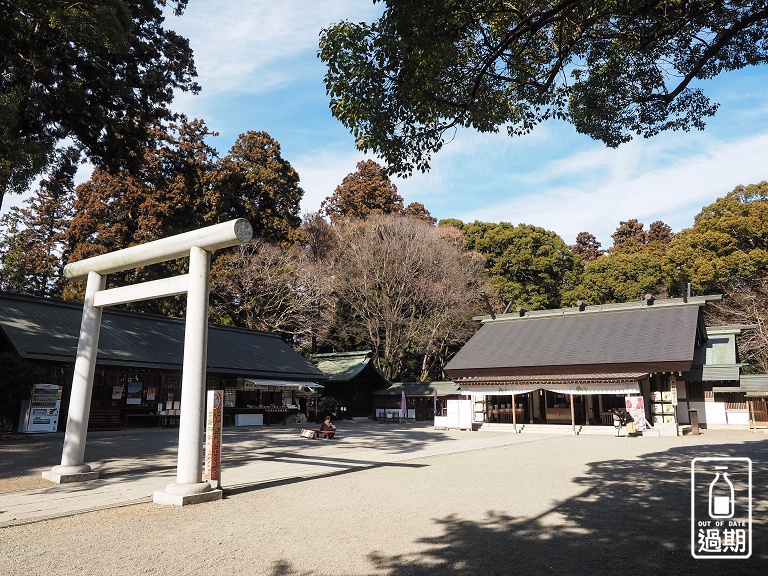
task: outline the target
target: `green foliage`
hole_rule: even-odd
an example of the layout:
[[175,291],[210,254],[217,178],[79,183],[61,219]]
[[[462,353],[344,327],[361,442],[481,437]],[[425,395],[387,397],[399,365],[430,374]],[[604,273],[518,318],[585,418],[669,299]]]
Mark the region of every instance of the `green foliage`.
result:
[[[491,276],[491,280],[504,301],[530,309],[555,308],[560,307],[563,299],[563,293],[575,285],[582,270],[581,260],[571,252],[569,248],[557,234],[535,226],[524,224],[517,226],[507,223],[494,224],[478,222],[462,226],[469,248],[478,251],[487,259],[486,268]],[[441,226],[453,221],[441,221]]]
[[662,272],[662,259],[652,253],[640,251],[632,251],[604,255],[586,265],[579,285],[564,293],[563,304],[573,306],[577,300],[592,304],[623,302],[639,300],[648,292],[659,298],[665,291],[664,276]]
[[741,279],[762,275],[768,271],[768,183],[764,181],[750,186],[739,186],[722,198],[706,207],[696,216],[694,225],[676,235],[670,242],[666,251],[667,259],[665,270],[673,291],[677,292],[677,266],[681,267],[695,294],[709,294],[727,291],[729,286]]
[[703,129],[705,117],[712,116],[718,107],[691,83],[727,71],[767,62],[768,8],[764,2],[681,2],[662,0],[630,0],[623,2],[580,0],[557,3],[541,0],[531,0],[522,4],[495,0],[384,0],[385,14],[372,24],[341,22],[322,31],[318,55],[327,67],[325,82],[333,115],[353,133],[358,148],[384,158],[390,171],[404,175],[429,169],[432,154],[438,152],[457,127],[468,127],[483,132],[495,132],[504,127],[510,135],[525,135],[541,122],[552,118],[568,120],[579,131],[614,147],[638,135],[650,137],[664,130]]
[[329,414],[333,412],[339,406],[339,402],[334,398],[330,396],[323,396],[318,402],[318,411],[322,414]]
[[191,80],[196,74],[188,41],[163,27],[165,6],[170,3],[178,16],[184,11],[188,0],[120,0],[68,2],[57,0],[18,0],[0,3],[0,175],[0,204],[5,193],[24,191],[34,177],[46,169],[61,152],[56,146],[67,137],[80,146],[94,164],[112,170],[126,167],[137,168],[136,161],[141,159],[140,151],[152,137],[147,127],[154,121],[171,119],[169,107],[174,90],[196,91],[200,88]]

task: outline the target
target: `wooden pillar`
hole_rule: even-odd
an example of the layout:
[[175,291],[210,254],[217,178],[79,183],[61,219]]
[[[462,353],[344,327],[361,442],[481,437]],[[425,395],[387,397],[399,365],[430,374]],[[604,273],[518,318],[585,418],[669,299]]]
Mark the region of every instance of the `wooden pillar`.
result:
[[529,394],[529,423],[532,424],[534,423],[534,402],[535,396],[534,396],[536,391],[531,391]]
[[574,399],[574,395],[570,393],[570,403],[572,422],[572,430],[575,435],[575,414]]
[[512,401],[512,409],[513,425],[513,429],[515,433],[517,432],[516,427],[516,412],[515,395],[513,392],[511,397]]
[[754,405],[752,400],[751,399],[747,399],[748,404],[749,408],[750,420],[750,427],[751,431],[752,429],[756,430],[757,429],[754,410]]

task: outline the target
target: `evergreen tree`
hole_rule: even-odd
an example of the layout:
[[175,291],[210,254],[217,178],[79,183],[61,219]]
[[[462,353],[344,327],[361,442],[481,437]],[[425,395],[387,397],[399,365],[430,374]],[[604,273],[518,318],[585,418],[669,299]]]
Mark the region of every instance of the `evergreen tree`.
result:
[[72,149],[60,157],[50,176],[42,180],[39,187],[29,199],[25,201],[24,206],[9,213],[5,219],[5,232],[0,249],[0,260],[2,264],[2,274],[0,284],[4,289],[39,296],[60,296],[62,291],[62,271],[68,252],[65,240],[67,228],[72,217],[72,198],[79,151]]

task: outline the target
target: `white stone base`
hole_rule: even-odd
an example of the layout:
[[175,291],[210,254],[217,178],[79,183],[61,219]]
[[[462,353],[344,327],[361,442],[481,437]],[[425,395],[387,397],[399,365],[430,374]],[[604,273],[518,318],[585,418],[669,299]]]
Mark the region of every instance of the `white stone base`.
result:
[[223,495],[223,490],[219,489],[214,489],[205,492],[194,494],[181,494],[171,493],[164,491],[155,491],[153,497],[153,502],[158,504],[182,506],[218,500],[222,499]]
[[58,484],[88,481],[98,479],[99,475],[99,472],[90,472],[72,473],[68,474],[64,473],[59,473],[51,471],[42,471],[42,477],[47,480]]
[[678,428],[677,424],[673,423],[656,423],[654,426],[654,430],[657,430],[660,436],[678,436]]
[[93,472],[88,464],[80,464],[78,465],[59,465],[55,466],[49,471],[44,471],[41,476],[47,480],[58,484],[96,480],[99,476],[99,472]]

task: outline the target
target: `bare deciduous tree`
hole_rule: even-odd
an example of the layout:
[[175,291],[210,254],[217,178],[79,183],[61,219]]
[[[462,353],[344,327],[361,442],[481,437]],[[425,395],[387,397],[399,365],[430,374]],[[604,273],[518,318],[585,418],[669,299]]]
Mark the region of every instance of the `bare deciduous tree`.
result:
[[723,324],[731,324],[754,325],[754,329],[745,330],[739,340],[739,348],[741,355],[751,363],[755,369],[762,373],[768,373],[768,275],[765,275],[737,281],[721,301],[714,304],[707,318],[708,325]]
[[404,377],[404,365],[407,357],[417,356],[421,362],[412,375],[424,379],[452,346],[466,340],[469,317],[481,310],[479,296],[484,281],[482,259],[467,251],[451,227],[439,229],[420,219],[390,215],[370,216],[366,221],[350,221],[338,227],[338,249],[334,265],[335,285],[339,303],[347,315],[341,319],[349,331],[357,331],[360,338],[369,342],[375,351],[379,368],[388,379]]
[[294,344],[303,351],[312,351],[313,345],[318,336],[322,338],[329,323],[324,317],[332,307],[332,288],[329,275],[310,256],[308,252],[294,248],[285,248],[257,239],[222,257],[216,261],[212,284],[213,310],[222,323],[266,331],[289,333],[295,337]]

